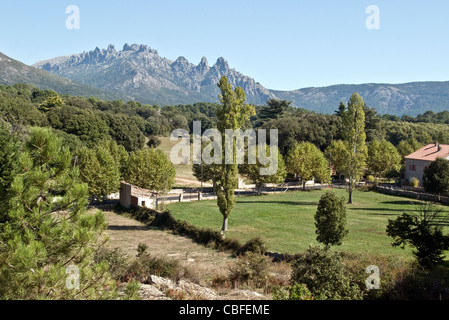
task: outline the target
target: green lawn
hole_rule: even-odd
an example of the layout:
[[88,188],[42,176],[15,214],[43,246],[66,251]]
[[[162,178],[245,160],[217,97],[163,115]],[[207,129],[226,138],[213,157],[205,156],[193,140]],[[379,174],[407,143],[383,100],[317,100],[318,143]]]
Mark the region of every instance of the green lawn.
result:
[[[317,245],[314,222],[314,217],[320,196],[326,191],[300,191],[281,194],[237,198],[237,204],[229,219],[229,229],[227,236],[244,242],[255,237],[260,237],[264,239],[268,247],[272,251],[292,254],[304,251],[311,244]],[[360,252],[368,252],[380,254],[396,255],[402,257],[410,257],[411,250],[396,248],[391,247],[391,238],[386,235],[386,227],[389,219],[393,219],[404,212],[415,212],[417,201],[410,199],[385,195],[373,192],[354,191],[354,204],[347,206],[347,224],[349,233],[338,250],[355,253]],[[197,226],[211,228],[217,230],[221,229],[222,217],[214,200],[188,203],[177,203],[167,206],[175,218],[188,221]],[[344,190],[334,189],[338,195],[347,199],[349,194]],[[448,207],[441,207],[444,211],[448,211]]]

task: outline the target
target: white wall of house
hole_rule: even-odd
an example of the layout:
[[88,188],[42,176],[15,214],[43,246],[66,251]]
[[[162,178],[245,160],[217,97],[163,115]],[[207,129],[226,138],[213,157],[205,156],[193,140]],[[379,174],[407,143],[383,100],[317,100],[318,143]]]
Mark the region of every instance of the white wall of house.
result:
[[406,180],[410,182],[414,177],[418,179],[421,186],[422,186],[422,179],[425,168],[429,166],[431,162],[429,161],[420,160],[412,159],[406,159],[405,176]]

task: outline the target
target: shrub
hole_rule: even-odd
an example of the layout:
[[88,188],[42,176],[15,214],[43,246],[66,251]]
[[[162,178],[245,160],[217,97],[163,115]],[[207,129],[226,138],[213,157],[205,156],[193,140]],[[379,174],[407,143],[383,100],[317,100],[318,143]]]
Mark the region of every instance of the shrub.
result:
[[105,261],[109,264],[109,272],[114,280],[121,280],[127,271],[129,262],[125,252],[124,252],[119,248],[110,249],[105,247],[101,247],[96,250],[94,257],[94,262],[99,263]]
[[375,290],[364,290],[363,300],[417,300],[440,299],[449,299],[449,293],[447,289],[449,286],[447,278],[445,274],[444,268],[435,268],[431,270],[426,270],[422,268],[410,259],[400,259],[395,255],[380,255],[367,252],[363,252],[356,254],[350,254],[346,253],[343,257],[345,266],[349,273],[353,274],[361,290],[365,288],[365,281],[369,275],[365,271],[366,267],[370,265],[375,265],[379,267],[380,273],[380,288]]
[[367,181],[370,182],[374,182],[375,180],[374,176],[372,175],[368,175],[366,178]]
[[139,282],[135,281],[130,281],[132,282],[127,283],[125,288],[124,291],[124,298],[123,296],[122,300],[141,300],[141,296],[140,296],[139,292],[141,285]]
[[150,136],[148,141],[147,143],[148,147],[152,148],[156,148],[161,144],[161,140],[158,137],[154,136]]
[[311,246],[307,251],[293,262],[292,266],[293,270],[291,280],[293,284],[305,284],[315,298],[322,300],[344,300],[361,299],[362,295],[360,290],[349,275],[344,269],[344,266],[338,253]]
[[253,253],[257,253],[261,255],[265,254],[266,250],[266,246],[264,241],[259,237],[248,240],[243,246],[242,246],[236,251],[236,255],[243,255],[249,252]]
[[278,288],[274,290],[273,295],[273,300],[314,300],[312,294],[305,284],[293,284],[292,286],[288,286],[284,288]]
[[254,286],[259,287],[264,287],[267,283],[268,278],[269,274],[268,270],[269,270],[270,261],[268,257],[263,256],[257,253],[248,252],[247,254],[238,258],[235,264],[229,266],[230,275],[230,279],[235,287],[238,283],[243,283]]
[[178,261],[159,257],[155,257],[146,252],[148,246],[139,243],[137,258],[131,262],[124,277],[124,280],[128,281],[132,279],[142,283],[150,283],[150,276],[153,275],[170,278],[175,280],[179,280],[183,271]]
[[414,178],[411,178],[410,183],[411,186],[415,188],[418,188],[419,186],[419,181],[416,177],[412,177]]

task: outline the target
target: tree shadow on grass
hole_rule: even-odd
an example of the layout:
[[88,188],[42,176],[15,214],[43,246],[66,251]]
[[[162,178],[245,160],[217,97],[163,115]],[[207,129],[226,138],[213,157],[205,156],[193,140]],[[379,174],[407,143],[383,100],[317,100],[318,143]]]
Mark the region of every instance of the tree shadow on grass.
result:
[[[367,214],[373,215],[392,216],[397,216],[398,213],[417,212],[420,210],[408,209],[397,209],[377,208],[350,208],[351,211],[373,211],[375,212],[370,212]],[[379,211],[393,212],[391,213],[383,213]]]
[[403,205],[421,205],[426,203],[418,200],[403,200],[401,201],[384,201],[379,203],[386,204]]
[[258,204],[256,203],[263,204],[274,204],[293,205],[301,205],[318,206],[319,203],[317,202],[296,201],[295,201],[237,201],[237,203],[242,204]]

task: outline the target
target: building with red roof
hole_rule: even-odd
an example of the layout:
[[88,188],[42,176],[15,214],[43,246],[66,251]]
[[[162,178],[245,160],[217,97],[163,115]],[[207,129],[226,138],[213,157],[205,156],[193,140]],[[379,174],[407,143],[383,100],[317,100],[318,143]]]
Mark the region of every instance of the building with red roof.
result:
[[405,157],[405,177],[410,183],[413,178],[417,178],[421,186],[422,179],[424,171],[429,165],[432,162],[439,158],[449,159],[449,145],[445,145],[437,143],[429,144]]

